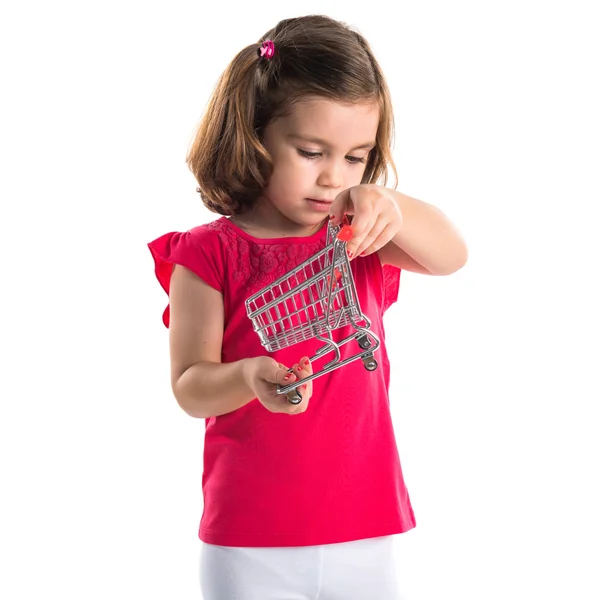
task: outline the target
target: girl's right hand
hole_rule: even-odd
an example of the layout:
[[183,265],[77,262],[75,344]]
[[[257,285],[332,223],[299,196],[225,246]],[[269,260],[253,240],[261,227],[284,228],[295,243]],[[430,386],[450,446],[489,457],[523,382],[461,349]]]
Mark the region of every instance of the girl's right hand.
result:
[[260,356],[245,360],[244,368],[244,376],[247,384],[261,403],[271,412],[277,413],[298,414],[306,411],[312,392],[312,382],[302,385],[299,390],[303,400],[297,405],[290,403],[286,395],[276,393],[277,387],[287,385],[312,374],[312,366],[307,357],[303,357],[290,374],[285,366],[268,356]]

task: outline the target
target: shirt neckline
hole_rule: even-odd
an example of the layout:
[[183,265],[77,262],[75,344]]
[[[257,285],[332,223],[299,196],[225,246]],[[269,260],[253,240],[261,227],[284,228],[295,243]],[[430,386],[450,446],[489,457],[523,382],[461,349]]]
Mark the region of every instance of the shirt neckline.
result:
[[220,221],[224,222],[240,236],[247,240],[260,245],[276,244],[299,243],[310,243],[321,239],[326,234],[328,227],[328,221],[325,221],[324,223],[318,231],[310,236],[283,237],[277,238],[258,238],[249,234],[231,221],[228,217],[222,216]]

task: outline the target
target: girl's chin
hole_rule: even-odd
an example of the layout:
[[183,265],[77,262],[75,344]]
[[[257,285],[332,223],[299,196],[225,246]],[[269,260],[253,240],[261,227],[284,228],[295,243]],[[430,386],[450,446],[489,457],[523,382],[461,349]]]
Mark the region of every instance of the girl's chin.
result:
[[290,229],[298,232],[298,235],[302,236],[311,235],[317,232],[323,225],[326,219],[328,219],[328,215],[308,215],[304,213],[302,214],[293,214],[285,215],[289,223]]

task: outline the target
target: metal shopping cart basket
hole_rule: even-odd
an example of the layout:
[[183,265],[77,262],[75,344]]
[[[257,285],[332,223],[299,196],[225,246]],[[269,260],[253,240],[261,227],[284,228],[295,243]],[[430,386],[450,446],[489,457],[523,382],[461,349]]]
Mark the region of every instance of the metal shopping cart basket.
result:
[[[297,388],[311,380],[346,365],[355,360],[361,359],[366,369],[373,372],[378,366],[373,356],[380,345],[380,340],[370,329],[371,324],[366,315],[362,314],[346,248],[347,242],[352,236],[352,228],[345,216],[341,226],[328,225],[326,247],[274,282],[246,300],[247,314],[264,347],[271,352],[314,338],[325,343],[312,358],[311,362],[331,352],[335,352],[335,358],[323,366],[322,370],[286,386],[278,386],[277,393],[286,395],[291,404],[299,404],[302,398]],[[336,330],[349,324],[355,329],[352,334],[340,341],[334,341],[332,333]],[[355,339],[360,349],[350,356],[342,358],[340,348]]]

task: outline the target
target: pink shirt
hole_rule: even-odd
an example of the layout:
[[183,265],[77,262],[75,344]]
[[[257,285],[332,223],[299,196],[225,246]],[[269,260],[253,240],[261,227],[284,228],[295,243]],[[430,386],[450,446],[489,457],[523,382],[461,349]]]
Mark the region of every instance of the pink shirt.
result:
[[[389,306],[397,300],[400,269],[389,265],[382,266],[377,253],[350,262],[362,311],[371,321],[371,329],[383,342],[375,354],[379,367],[369,373],[360,359],[313,380],[313,393],[307,412],[297,415],[273,414],[256,399],[232,413],[206,419],[203,480],[204,508],[198,535],[205,543],[229,546],[304,546],[344,542],[405,532],[416,524],[403,476],[391,418],[388,392],[390,373],[382,317]],[[154,258],[157,278],[167,294],[173,263],[185,266],[223,295],[225,315],[222,363],[266,354],[289,367],[305,355],[312,356],[323,343],[315,338],[270,354],[264,348],[246,313],[245,300],[326,246],[326,224],[312,237],[257,240],[223,217],[185,232],[169,232],[148,244]],[[334,331],[334,339],[341,339],[355,330],[350,326]],[[334,355],[330,354],[314,363],[315,372]],[[169,306],[162,319],[169,326]]]

